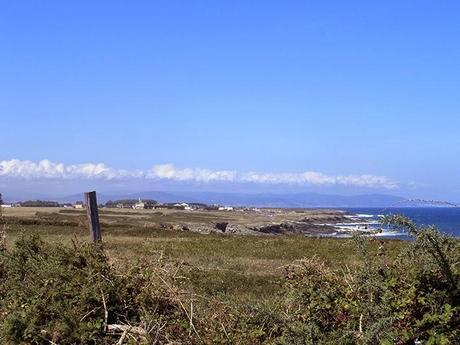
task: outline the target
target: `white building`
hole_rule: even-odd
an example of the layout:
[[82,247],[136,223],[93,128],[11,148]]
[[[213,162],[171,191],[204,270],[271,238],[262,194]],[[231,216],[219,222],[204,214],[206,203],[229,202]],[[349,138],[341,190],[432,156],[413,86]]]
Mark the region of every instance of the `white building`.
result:
[[233,207],[229,206],[222,206],[218,208],[218,210],[225,211],[233,211],[234,209]]
[[145,204],[139,197],[139,201],[133,205],[133,209],[143,209],[145,208]]
[[186,210],[193,210],[193,209],[189,204],[185,203],[178,203],[173,206],[178,207],[183,207],[185,211]]

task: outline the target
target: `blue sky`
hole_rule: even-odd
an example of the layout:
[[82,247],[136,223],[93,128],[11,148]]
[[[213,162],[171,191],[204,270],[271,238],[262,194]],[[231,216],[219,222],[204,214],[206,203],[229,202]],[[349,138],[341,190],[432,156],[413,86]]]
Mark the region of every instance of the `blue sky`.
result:
[[[233,184],[255,183],[262,190],[287,189],[350,193],[383,192],[416,197],[460,201],[460,44],[460,2],[454,1],[113,1],[0,1],[0,121],[2,149],[0,155],[0,187],[31,188],[46,185],[46,181],[81,181],[74,188],[86,188],[103,179],[106,187],[123,185],[123,180],[138,181],[137,188],[161,189],[165,182],[176,181],[198,187],[232,189]],[[152,177],[148,173],[169,163],[170,169]],[[230,178],[208,179],[216,173]],[[321,175],[305,177],[304,172],[313,172]],[[43,159],[51,161],[51,166],[40,164]],[[248,179],[250,173],[258,173],[258,178]],[[105,164],[99,171],[93,164]],[[63,164],[61,171],[54,164]]]

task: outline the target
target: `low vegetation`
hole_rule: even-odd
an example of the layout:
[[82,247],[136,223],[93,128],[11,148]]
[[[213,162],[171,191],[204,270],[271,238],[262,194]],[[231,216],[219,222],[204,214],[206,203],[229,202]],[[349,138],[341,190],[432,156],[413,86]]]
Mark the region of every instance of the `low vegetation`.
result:
[[395,260],[389,260],[382,245],[376,253],[369,252],[368,239],[359,236],[355,239],[361,259],[360,263],[354,268],[333,269],[317,258],[302,260],[288,268],[285,313],[288,326],[282,337],[285,344],[413,344],[417,341],[424,344],[458,344],[460,337],[460,273],[458,265],[460,261],[459,245],[457,241],[442,234],[433,227],[419,228],[407,219],[398,216],[386,218],[386,222],[390,225],[404,228],[414,237],[414,241],[398,255]]
[[53,201],[31,200],[27,200],[29,201],[24,201],[17,203],[22,207],[58,207],[61,205],[57,202]]
[[460,337],[460,250],[458,241],[440,233],[433,227],[419,228],[407,219],[400,217],[390,217],[385,220],[391,226],[405,228],[413,238],[413,242],[381,241],[358,236],[351,240],[305,238],[300,236],[276,236],[258,237],[202,235],[185,232],[111,226],[105,231],[103,245],[87,244],[82,238],[87,235],[78,224],[26,224],[2,222],[8,237],[0,242],[0,339],[2,344],[28,343],[33,344],[135,344],[383,344],[457,344]]

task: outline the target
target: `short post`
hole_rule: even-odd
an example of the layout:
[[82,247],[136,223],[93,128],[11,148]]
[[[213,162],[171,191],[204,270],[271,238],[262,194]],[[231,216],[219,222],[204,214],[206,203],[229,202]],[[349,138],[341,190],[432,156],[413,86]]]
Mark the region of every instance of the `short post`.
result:
[[98,207],[97,203],[96,192],[92,191],[93,192],[84,192],[87,211],[87,214],[91,239],[94,242],[102,241],[101,231],[100,226],[98,212]]

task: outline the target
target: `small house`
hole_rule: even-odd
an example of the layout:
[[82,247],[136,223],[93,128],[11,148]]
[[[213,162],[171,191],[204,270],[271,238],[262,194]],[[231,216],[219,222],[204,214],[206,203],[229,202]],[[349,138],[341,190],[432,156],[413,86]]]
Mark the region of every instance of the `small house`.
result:
[[76,209],[83,209],[83,203],[81,202],[76,202],[73,207]]

